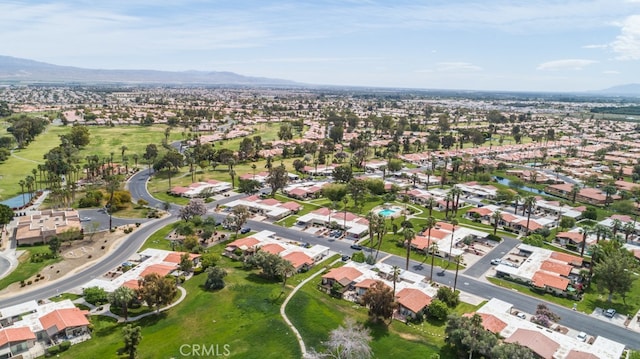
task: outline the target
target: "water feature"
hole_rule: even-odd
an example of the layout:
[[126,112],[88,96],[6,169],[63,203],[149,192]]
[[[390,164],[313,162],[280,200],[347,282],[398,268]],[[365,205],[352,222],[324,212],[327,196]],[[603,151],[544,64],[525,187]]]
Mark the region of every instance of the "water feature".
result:
[[377,213],[381,216],[388,217],[393,215],[398,211],[395,209],[391,209],[387,208],[380,211]]
[[30,193],[25,193],[24,196],[24,201],[22,195],[19,195],[0,202],[0,204],[4,204],[13,209],[16,209],[21,207],[28,203],[30,201],[31,195]]
[[[551,196],[551,195],[541,190],[534,188],[533,188],[526,186],[522,186],[517,188],[525,191],[537,194]],[[510,184],[510,180],[506,178],[496,176],[492,178],[496,181],[496,182],[507,186]]]

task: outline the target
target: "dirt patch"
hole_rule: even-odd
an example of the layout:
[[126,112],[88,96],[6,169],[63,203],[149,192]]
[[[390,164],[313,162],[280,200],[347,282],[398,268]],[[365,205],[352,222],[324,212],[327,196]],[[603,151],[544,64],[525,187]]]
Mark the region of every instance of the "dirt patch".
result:
[[[41,272],[25,281],[26,282],[31,281],[32,284],[21,287],[20,283],[13,283],[0,292],[0,296],[10,293],[14,294],[30,290],[59,279],[68,274],[77,272],[89,265],[97,261],[112,250],[113,246],[127,235],[122,231],[127,227],[123,226],[112,233],[108,231],[95,234],[91,240],[87,239],[73,242],[69,245],[63,244],[60,250],[61,261],[42,269]],[[136,228],[132,224],[131,228]]]

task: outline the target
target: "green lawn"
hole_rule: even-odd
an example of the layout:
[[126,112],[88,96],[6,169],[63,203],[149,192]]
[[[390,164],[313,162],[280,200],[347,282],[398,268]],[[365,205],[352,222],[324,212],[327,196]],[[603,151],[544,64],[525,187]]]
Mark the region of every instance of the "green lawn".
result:
[[[375,358],[428,358],[435,353],[439,353],[442,358],[456,358],[450,353],[440,350],[444,343],[444,323],[427,321],[420,324],[411,324],[407,325],[398,321],[394,321],[388,326],[380,323],[372,324],[368,322],[366,309],[354,303],[332,297],[318,290],[317,286],[322,279],[318,277],[308,283],[296,293],[288,305],[286,311],[289,318],[300,332],[308,349],[313,348],[322,350],[322,342],[328,339],[328,333],[332,330],[343,324],[348,317],[366,325],[371,331],[373,339],[371,343]],[[472,311],[476,308],[467,304],[461,304],[454,312],[461,313]]]
[[30,278],[40,272],[44,268],[55,263],[59,262],[62,258],[48,259],[41,262],[34,263],[30,261],[31,256],[37,253],[49,253],[49,247],[45,245],[40,246],[26,247],[19,247],[18,250],[25,250],[25,252],[19,259],[19,264],[17,268],[8,275],[0,280],[0,289],[4,289],[11,284],[17,282]]
[[[292,332],[287,328],[279,314],[279,308],[286,295],[281,293],[282,284],[264,280],[250,271],[242,270],[240,264],[223,258],[220,263],[230,274],[224,279],[228,286],[217,292],[204,291],[200,287],[206,279],[205,275],[196,276],[183,285],[188,293],[184,301],[167,312],[145,318],[135,324],[141,325],[143,338],[139,347],[139,359],[181,357],[180,346],[185,344],[228,345],[233,358],[301,358],[299,347]],[[92,317],[94,324],[94,339],[75,346],[60,355],[61,358],[95,358],[97,352],[102,357],[116,357],[117,350],[123,347],[121,332],[122,325],[117,325],[107,319]]]

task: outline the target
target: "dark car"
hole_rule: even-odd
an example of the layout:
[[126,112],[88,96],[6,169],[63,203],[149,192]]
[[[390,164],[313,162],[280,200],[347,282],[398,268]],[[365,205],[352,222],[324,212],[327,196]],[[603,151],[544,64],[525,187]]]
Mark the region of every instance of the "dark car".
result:
[[240,232],[241,234],[245,234],[250,232],[252,230],[248,227],[245,227],[241,229]]
[[348,255],[342,255],[342,261],[348,261],[350,258]]
[[362,246],[358,244],[354,244],[356,243],[353,244],[349,247],[355,250],[362,250]]

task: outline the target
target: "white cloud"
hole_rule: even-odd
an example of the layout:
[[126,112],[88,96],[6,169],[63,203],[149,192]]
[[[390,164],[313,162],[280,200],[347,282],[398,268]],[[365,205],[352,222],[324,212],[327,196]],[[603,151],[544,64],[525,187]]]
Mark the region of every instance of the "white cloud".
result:
[[562,60],[558,60],[541,63],[537,68],[537,70],[546,70],[550,71],[567,70],[582,70],[586,66],[597,63],[597,61],[582,59],[564,59]]
[[618,54],[617,59],[622,60],[636,60],[640,59],[640,15],[633,15],[626,18],[625,20],[618,24],[621,28],[621,32],[611,44],[611,48]]
[[481,67],[467,62],[441,62],[437,64],[437,71],[449,71],[453,72],[460,71],[481,71],[482,69]]
[[582,48],[587,49],[598,49],[607,48],[610,46],[607,44],[588,44],[590,45],[586,45],[582,46]]

